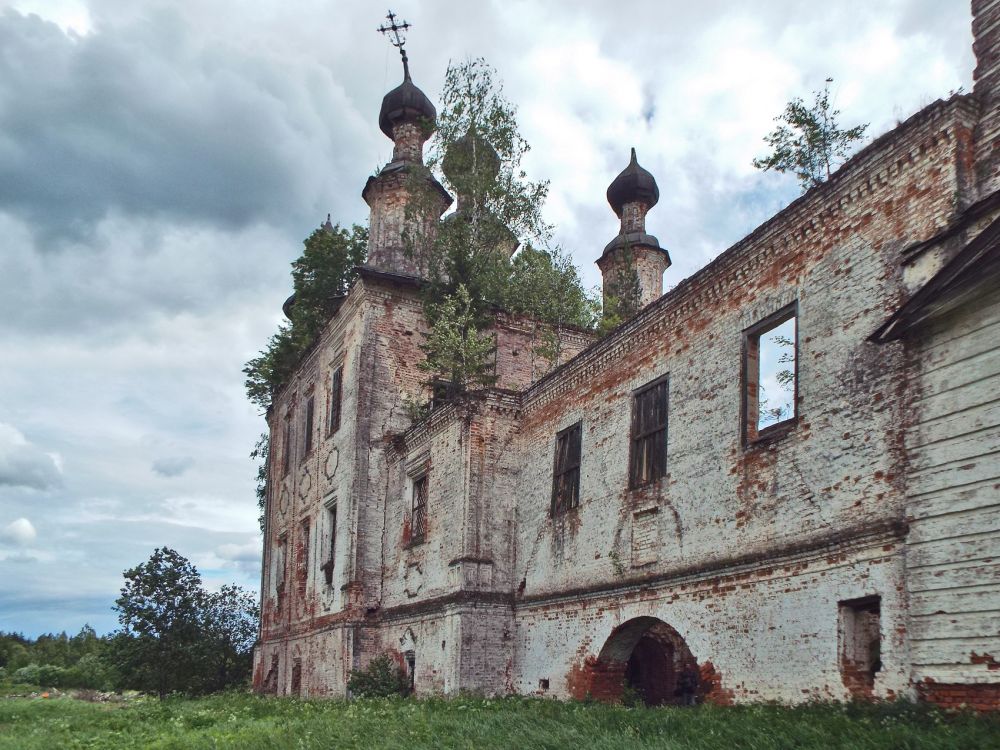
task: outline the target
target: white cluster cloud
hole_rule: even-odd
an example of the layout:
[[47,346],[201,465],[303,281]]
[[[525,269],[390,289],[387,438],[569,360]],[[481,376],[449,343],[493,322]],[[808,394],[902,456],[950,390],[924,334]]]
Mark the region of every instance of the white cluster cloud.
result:
[[0,532],[0,540],[9,543],[20,546],[25,546],[34,542],[37,537],[37,532],[34,526],[29,519],[22,517],[7,524]]

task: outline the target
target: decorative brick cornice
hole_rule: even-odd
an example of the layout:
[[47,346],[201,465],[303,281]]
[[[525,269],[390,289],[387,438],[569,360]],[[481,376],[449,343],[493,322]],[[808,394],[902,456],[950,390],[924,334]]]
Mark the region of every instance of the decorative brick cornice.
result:
[[908,531],[908,524],[898,519],[877,524],[869,524],[836,531],[817,537],[774,547],[768,550],[747,552],[723,556],[704,562],[663,572],[628,578],[621,581],[602,583],[535,595],[522,596],[517,601],[517,607],[527,608],[561,602],[576,602],[610,596],[619,597],[658,587],[713,583],[777,567],[784,567],[792,564],[822,560],[826,563],[831,557],[857,551],[877,548],[885,554],[883,546],[901,541]]

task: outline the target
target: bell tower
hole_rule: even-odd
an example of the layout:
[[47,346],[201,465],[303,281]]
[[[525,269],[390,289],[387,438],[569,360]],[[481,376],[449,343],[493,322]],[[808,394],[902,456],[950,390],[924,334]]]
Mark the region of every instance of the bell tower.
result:
[[437,221],[452,202],[452,198],[426,167],[423,160],[423,145],[435,129],[436,109],[428,98],[412,81],[402,35],[410,26],[406,21],[399,24],[391,11],[388,16],[389,24],[379,28],[401,52],[404,81],[383,98],[378,120],[380,130],[394,142],[392,159],[375,175],[369,178],[361,195],[370,208],[368,266],[386,272],[422,277],[427,267],[421,253],[433,231]]
[[622,293],[622,278],[631,279],[629,294],[637,298],[633,301],[640,308],[661,297],[663,288],[663,273],[671,263],[669,255],[659,244],[657,238],[645,232],[645,216],[658,201],[659,193],[654,177],[637,163],[636,150],[632,147],[630,163],[613,181],[607,191],[607,201],[620,219],[620,232],[606,247],[597,264],[602,272],[605,306],[609,301],[609,296]]

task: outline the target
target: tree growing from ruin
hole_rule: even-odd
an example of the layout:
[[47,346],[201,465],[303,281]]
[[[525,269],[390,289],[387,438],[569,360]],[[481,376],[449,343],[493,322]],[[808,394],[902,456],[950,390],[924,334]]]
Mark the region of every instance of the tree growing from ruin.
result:
[[752,163],[758,169],[794,173],[804,190],[820,184],[830,177],[833,171],[848,158],[853,145],[864,136],[868,123],[843,130],[838,124],[839,110],[833,109],[830,100],[830,85],[834,79],[827,78],[823,89],[814,93],[814,102],[809,106],[799,97],[793,98],[786,106],[784,111],[774,119],[780,125],[763,138],[772,151],[768,155],[754,159]]
[[632,249],[626,242],[619,264],[611,274],[605,279],[604,300],[597,326],[597,334],[604,336],[637,313],[641,306],[641,287]]
[[244,368],[246,390],[250,401],[265,410],[297,366],[303,355],[311,346],[328,321],[336,305],[356,276],[356,268],[364,263],[367,255],[368,229],[354,224],[350,229],[331,224],[328,217],[327,222],[315,230],[304,242],[304,252],[292,264],[294,302],[290,309],[290,320],[282,323],[259,355],[248,362]]
[[[447,382],[453,394],[488,385],[494,349],[483,344],[499,310],[523,314],[556,326],[592,327],[595,319],[595,303],[582,286],[576,268],[561,249],[550,246],[551,228],[543,219],[542,210],[549,183],[530,181],[520,163],[530,147],[519,131],[515,107],[505,99],[497,74],[482,58],[448,66],[436,131],[429,148],[428,165],[458,197],[457,211],[425,232],[412,228],[405,238],[409,252],[426,256],[428,280],[424,288],[425,312],[431,332],[424,348],[431,380]],[[419,175],[413,175],[410,214],[417,215],[428,210],[435,198]],[[523,247],[511,258],[511,252],[519,243]],[[456,337],[456,325],[464,332]]]
[[259,510],[258,521],[261,532],[264,533],[265,521],[266,499],[269,480],[270,464],[270,432],[262,432],[249,457],[257,462],[257,473],[255,479],[255,493]]
[[[245,385],[249,400],[264,411],[269,407],[275,395],[288,379],[325,325],[339,300],[356,276],[356,268],[365,262],[367,254],[368,229],[355,224],[349,229],[331,223],[328,215],[327,221],[305,238],[303,253],[292,264],[294,303],[290,309],[290,320],[282,322],[258,356],[247,362],[243,370],[246,376]],[[256,493],[259,510],[259,523],[262,531],[267,484],[270,439],[268,433],[263,433],[251,452],[249,457],[257,462]]]

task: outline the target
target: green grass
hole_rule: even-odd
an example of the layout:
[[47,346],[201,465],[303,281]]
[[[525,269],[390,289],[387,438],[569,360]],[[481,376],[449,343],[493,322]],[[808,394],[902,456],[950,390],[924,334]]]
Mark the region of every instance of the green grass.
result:
[[887,750],[1000,750],[1000,717],[945,713],[931,708],[904,703],[877,705],[811,704],[793,708],[765,705],[724,708],[705,706],[694,708],[637,709],[526,698],[322,701],[268,698],[235,693],[199,699],[139,699],[117,704],[90,703],[67,697],[0,699],[0,750],[51,750],[145,748],[229,748],[245,750],[264,748],[357,748],[365,750],[380,748],[573,748],[697,750],[834,750],[838,749]]

